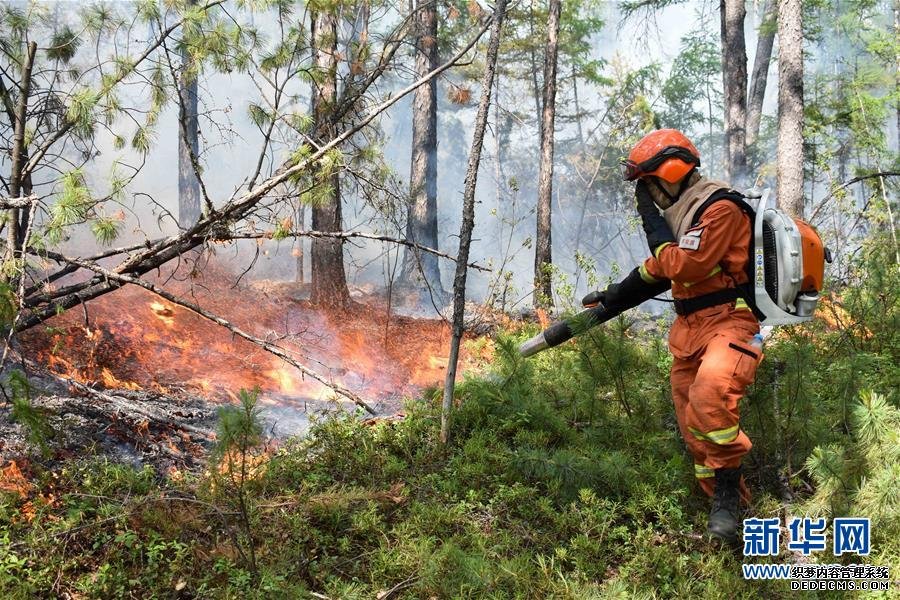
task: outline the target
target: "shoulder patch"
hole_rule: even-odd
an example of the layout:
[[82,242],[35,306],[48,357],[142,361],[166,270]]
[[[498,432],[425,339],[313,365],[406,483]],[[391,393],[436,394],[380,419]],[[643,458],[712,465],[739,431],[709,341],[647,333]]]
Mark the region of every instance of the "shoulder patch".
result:
[[700,245],[701,236],[705,228],[701,227],[687,231],[679,240],[679,248],[693,250],[698,250]]

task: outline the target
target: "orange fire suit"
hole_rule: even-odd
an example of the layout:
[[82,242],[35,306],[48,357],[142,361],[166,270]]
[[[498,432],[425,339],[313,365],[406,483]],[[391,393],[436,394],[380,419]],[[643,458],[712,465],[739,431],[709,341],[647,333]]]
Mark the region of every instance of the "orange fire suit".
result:
[[[742,299],[738,299],[677,317],[670,332],[669,346],[674,358],[671,375],[673,401],[680,431],[694,460],[695,475],[705,493],[713,495],[716,469],[739,467],[742,458],[752,447],[750,439],[740,428],[739,401],[753,380],[763,354],[749,343],[759,330],[758,320]],[[649,284],[663,279],[671,279],[673,299],[680,300],[696,298],[747,282],[745,267],[749,258],[750,218],[730,200],[720,200],[709,205],[695,225],[682,228],[677,242],[663,244],[640,268],[641,277]],[[743,479],[740,493],[746,503],[751,498]]]

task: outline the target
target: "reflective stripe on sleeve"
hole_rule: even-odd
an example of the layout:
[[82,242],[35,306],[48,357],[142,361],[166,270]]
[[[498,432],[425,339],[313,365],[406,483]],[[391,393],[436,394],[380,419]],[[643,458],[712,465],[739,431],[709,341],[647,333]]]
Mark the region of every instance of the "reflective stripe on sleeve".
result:
[[732,442],[737,438],[739,431],[739,426],[737,425],[724,429],[716,430],[705,433],[693,428],[688,428],[691,433],[698,439],[712,442],[718,445],[724,445]]
[[706,478],[714,477],[715,475],[714,469],[703,465],[698,464],[694,464],[695,473],[695,477],[699,479]]
[[666,242],[658,246],[654,252],[654,257],[658,259],[660,253],[665,247],[673,244],[673,242]]
[[639,268],[639,274],[642,280],[646,283],[656,283],[661,280],[659,280],[654,277],[648,272],[646,267],[646,263],[642,263]]
[[744,299],[739,297],[736,301],[735,305],[735,309],[738,310],[749,310],[749,306],[748,305]]

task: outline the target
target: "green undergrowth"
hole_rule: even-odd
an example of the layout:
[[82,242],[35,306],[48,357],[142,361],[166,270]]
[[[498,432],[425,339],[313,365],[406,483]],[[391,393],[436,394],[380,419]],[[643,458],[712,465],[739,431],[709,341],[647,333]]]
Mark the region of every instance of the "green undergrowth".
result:
[[[741,555],[703,540],[708,502],[697,490],[670,405],[665,328],[623,317],[559,348],[523,361],[515,346],[536,327],[472,343],[494,345],[493,359],[458,385],[449,444],[439,443],[439,392],[430,389],[408,405],[406,419],[365,424],[353,414],[320,421],[305,438],[284,442],[276,450],[260,448],[253,393],[241,394],[242,406],[223,412],[218,447],[205,474],[162,477],[97,457],[31,465],[32,491],[0,496],[0,597],[9,598],[58,597],[103,598],[793,598],[785,582],[747,582],[741,577]],[[846,327],[813,326],[784,330],[767,346],[765,365],[744,403],[744,427],[755,444],[746,466],[755,497],[751,512],[762,517],[782,516],[787,491],[793,514],[872,516],[873,552],[863,562],[890,565],[898,578],[898,489],[897,306],[876,305],[898,289],[895,274],[847,292],[841,300]],[[812,560],[859,562],[822,553]],[[788,562],[783,540],[781,556],[753,562]],[[862,320],[877,309],[880,319]]]

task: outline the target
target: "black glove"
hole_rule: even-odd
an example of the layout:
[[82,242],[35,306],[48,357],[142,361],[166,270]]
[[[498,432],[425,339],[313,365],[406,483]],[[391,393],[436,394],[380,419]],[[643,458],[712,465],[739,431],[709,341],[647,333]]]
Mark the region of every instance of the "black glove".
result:
[[638,213],[642,220],[642,225],[646,235],[650,251],[655,255],[657,248],[665,243],[675,242],[675,238],[670,228],[654,203],[647,184],[644,180],[639,180],[635,188]]
[[635,188],[635,196],[638,214],[643,217],[649,217],[659,214],[659,210],[655,203],[649,190],[649,184],[643,179],[637,181]]
[[600,306],[606,306],[606,291],[593,291],[584,296],[581,302],[584,307],[589,308]]
[[622,281],[609,285],[605,290],[591,292],[582,299],[582,304],[586,307],[593,307],[598,301],[600,306],[619,312],[632,308],[670,289],[672,283],[668,280],[662,280],[652,283],[645,282],[640,275],[639,269],[635,268]]

